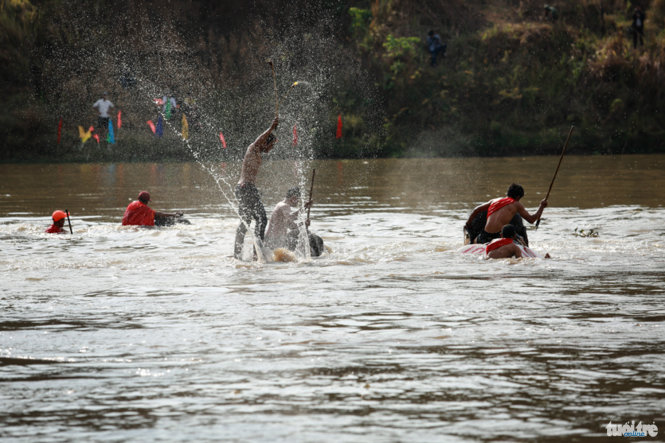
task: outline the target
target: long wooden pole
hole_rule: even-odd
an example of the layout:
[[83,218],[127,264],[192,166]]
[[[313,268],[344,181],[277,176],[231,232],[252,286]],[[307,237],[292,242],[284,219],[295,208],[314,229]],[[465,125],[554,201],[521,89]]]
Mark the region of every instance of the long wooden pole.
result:
[[[315,169],[313,169],[311,183],[309,197],[309,202],[313,201],[312,200],[313,191],[315,174]],[[307,210],[307,222],[309,222],[310,218],[311,202],[310,205]]]
[[276,74],[274,65],[272,60],[271,59],[268,63],[270,64],[271,69],[273,78],[275,97],[275,117],[277,118],[279,115],[279,98],[278,91],[276,83]]
[[[568,145],[570,139],[575,126],[571,126],[566,140],[564,144],[558,164],[551,182],[547,193],[545,199],[546,200],[548,199],[560,167]],[[536,223],[536,229],[539,226],[541,219],[539,218]]]

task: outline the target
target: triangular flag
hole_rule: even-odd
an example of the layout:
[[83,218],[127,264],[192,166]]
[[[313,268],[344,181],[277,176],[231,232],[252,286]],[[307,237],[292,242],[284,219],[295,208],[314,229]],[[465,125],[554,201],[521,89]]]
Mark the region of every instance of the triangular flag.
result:
[[168,120],[171,116],[171,102],[168,98],[167,100],[164,115],[165,115],[165,119],[167,119]]
[[339,139],[342,137],[342,118],[340,113],[338,116],[336,135],[336,138]]
[[158,121],[156,126],[156,130],[155,134],[159,137],[161,138],[163,134],[163,120],[161,115],[159,115]]
[[93,128],[90,129],[86,132],[83,128],[83,127],[79,125],[78,128],[79,132],[79,136],[81,139],[82,143],[85,143],[91,136],[92,130]]
[[61,134],[63,121],[62,118],[59,121],[57,135],[57,144],[60,144],[61,138]]
[[220,132],[219,135],[220,140],[222,144],[223,148],[227,149],[227,145],[224,136],[222,132]]
[[121,112],[119,109],[117,117],[117,125],[118,129],[120,129],[122,124],[121,116]]
[[154,135],[156,131],[155,124],[151,121],[153,120],[149,120],[145,123],[147,123],[153,133]]
[[98,144],[100,143],[100,139],[99,134],[95,134],[94,133],[93,138],[95,138]]
[[183,113],[181,121],[182,121],[182,129],[181,131],[183,140],[187,140],[189,135],[188,132],[188,122],[184,113]]
[[298,143],[298,138],[296,125],[294,125],[293,128],[293,146],[296,146]]
[[112,120],[113,119],[109,118],[108,125],[108,130],[107,137],[106,141],[111,144],[114,144],[115,142],[113,127]]

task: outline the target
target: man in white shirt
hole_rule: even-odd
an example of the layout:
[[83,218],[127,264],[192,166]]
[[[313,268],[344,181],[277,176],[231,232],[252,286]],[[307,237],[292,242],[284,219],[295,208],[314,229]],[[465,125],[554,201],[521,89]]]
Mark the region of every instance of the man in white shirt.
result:
[[[101,99],[97,100],[93,105],[93,108],[97,108],[99,113],[98,122],[98,128],[104,128],[104,133],[108,128],[108,124],[110,116],[108,112],[110,108],[114,107],[113,103],[107,100],[107,94],[108,93],[104,92]],[[101,129],[98,130],[101,132]]]

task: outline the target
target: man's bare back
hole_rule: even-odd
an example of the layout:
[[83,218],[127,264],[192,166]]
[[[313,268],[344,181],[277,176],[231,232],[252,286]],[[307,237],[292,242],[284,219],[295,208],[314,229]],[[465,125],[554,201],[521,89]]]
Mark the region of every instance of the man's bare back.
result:
[[518,258],[522,258],[522,252],[518,245],[514,243],[510,243],[493,250],[487,254],[487,258],[493,259],[508,258],[514,257]]
[[[485,231],[489,233],[496,233],[501,231],[502,227],[509,223],[517,212],[525,220],[532,224],[539,219],[542,214],[542,212],[547,205],[547,201],[543,199],[540,204],[538,210],[532,215],[528,212],[521,202],[517,200],[499,209],[488,217],[485,227]],[[488,202],[488,207],[494,201],[499,199],[496,199]]]
[[[498,238],[502,227],[516,219],[515,223],[522,227],[522,222],[519,218],[523,219],[531,223],[536,222],[541,216],[544,209],[547,205],[547,200],[542,200],[538,209],[533,215],[528,212],[520,201],[524,194],[524,190],[521,185],[512,183],[506,193],[506,197],[496,198],[489,201],[474,208],[467,221],[464,228],[465,232],[470,235],[469,241],[473,243],[488,243],[493,239]],[[526,238],[526,232],[521,234],[525,244],[529,244]],[[480,221],[482,226],[477,226]],[[521,217],[516,217],[517,213]],[[520,228],[524,231],[524,227]]]

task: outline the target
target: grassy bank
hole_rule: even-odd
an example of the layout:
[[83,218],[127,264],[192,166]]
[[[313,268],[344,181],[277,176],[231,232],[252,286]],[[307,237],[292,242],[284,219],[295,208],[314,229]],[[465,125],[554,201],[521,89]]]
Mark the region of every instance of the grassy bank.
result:
[[[647,15],[644,45],[633,49],[631,18],[635,2],[620,0],[558,0],[556,21],[546,16],[540,0],[451,0],[293,1],[288,9],[263,0],[250,7],[206,1],[158,3],[147,0],[109,8],[97,0],[52,0],[41,2],[0,0],[0,87],[6,100],[0,119],[0,161],[53,160],[57,161],[190,159],[193,153],[173,133],[160,140],[149,132],[145,122],[157,116],[152,100],[168,91],[194,100],[204,112],[205,135],[193,151],[206,157],[236,156],[264,127],[274,107],[273,82],[265,62],[272,58],[278,66],[277,87],[285,92],[294,79],[308,79],[311,86],[297,90],[282,109],[284,139],[295,124],[307,131],[305,139],[317,157],[540,155],[557,153],[571,124],[577,127],[571,146],[581,154],[665,152],[662,85],[665,79],[665,0],[641,1]],[[91,105],[106,89],[127,123],[110,149],[91,140],[81,146],[77,127],[96,123],[96,115]],[[438,31],[448,46],[446,57],[435,67],[430,66],[424,40],[430,28]],[[234,140],[234,151],[220,151],[214,139],[220,127]],[[337,115],[343,116],[343,138],[335,139]],[[60,144],[56,142],[59,120],[64,121]]]

